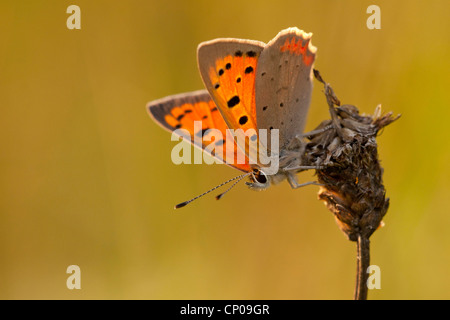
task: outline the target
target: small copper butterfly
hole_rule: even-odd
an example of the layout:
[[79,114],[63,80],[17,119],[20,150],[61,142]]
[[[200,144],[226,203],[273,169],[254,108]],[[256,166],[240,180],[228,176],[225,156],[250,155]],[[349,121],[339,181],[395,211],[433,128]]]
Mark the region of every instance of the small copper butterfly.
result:
[[[164,128],[187,138],[196,146],[206,150],[210,144],[214,146],[214,157],[245,173],[224,183],[237,180],[233,185],[245,177],[250,177],[249,188],[260,190],[286,179],[293,188],[313,183],[299,184],[295,173],[315,167],[301,165],[302,146],[301,139],[309,107],[312,92],[313,66],[317,49],[310,42],[312,34],[295,28],[289,28],[282,31],[267,44],[257,41],[228,38],[222,38],[201,43],[198,47],[198,66],[206,89],[171,96],[148,103],[147,108],[152,119]],[[266,148],[270,147],[271,135],[277,128],[279,151],[276,155],[279,165],[275,172],[268,172],[267,166],[260,161],[250,162],[250,155],[252,147],[249,141],[262,140],[259,133],[263,129],[267,131]],[[255,130],[256,134],[249,137],[243,145],[225,133],[227,129]],[[223,137],[206,144],[207,139],[196,139],[195,137],[205,138],[209,129],[219,130]],[[243,162],[229,161],[230,155],[228,150],[232,150],[231,159],[245,158]],[[199,197],[176,206],[180,208]],[[201,127],[194,125],[196,121],[201,121]]]

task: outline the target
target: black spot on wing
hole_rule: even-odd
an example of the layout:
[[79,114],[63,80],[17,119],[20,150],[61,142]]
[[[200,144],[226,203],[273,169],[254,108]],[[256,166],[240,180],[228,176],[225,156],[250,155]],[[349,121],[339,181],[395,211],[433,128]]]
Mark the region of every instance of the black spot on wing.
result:
[[241,116],[239,119],[239,124],[242,125],[246,124],[248,120],[248,117],[244,115],[245,116]]
[[222,139],[220,140],[219,140],[216,142],[215,143],[216,146],[222,146],[225,142],[226,141]]
[[227,104],[229,108],[231,108],[235,106],[240,103],[240,99],[239,96],[236,95],[234,96],[229,100],[228,100]]
[[203,137],[209,128],[204,128],[206,129],[203,129],[197,132],[196,135],[197,136],[203,138]]

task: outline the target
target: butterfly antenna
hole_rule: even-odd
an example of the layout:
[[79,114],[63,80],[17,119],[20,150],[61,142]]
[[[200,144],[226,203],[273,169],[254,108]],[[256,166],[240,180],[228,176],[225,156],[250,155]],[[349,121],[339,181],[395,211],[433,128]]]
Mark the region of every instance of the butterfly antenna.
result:
[[229,191],[238,183],[246,176],[250,174],[244,174],[246,175],[242,175],[240,179],[239,179],[230,186],[227,190],[220,194],[216,196],[216,200],[219,200]]
[[192,202],[197,199],[227,184],[235,180],[238,180],[228,190],[216,197],[216,199],[219,199],[235,185],[245,177],[251,174],[251,171],[247,173],[242,175],[240,175],[222,183],[219,185],[211,189],[206,192],[195,197],[190,200],[180,203],[175,206],[175,209],[181,208]]

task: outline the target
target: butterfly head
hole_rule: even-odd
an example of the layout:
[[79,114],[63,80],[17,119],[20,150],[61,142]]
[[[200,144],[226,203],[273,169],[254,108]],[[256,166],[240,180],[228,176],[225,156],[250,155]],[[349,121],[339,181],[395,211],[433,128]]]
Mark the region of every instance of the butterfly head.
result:
[[250,182],[246,182],[247,185],[250,189],[259,191],[260,190],[264,190],[268,188],[271,184],[271,180],[270,176],[263,171],[264,170],[254,168],[250,176]]

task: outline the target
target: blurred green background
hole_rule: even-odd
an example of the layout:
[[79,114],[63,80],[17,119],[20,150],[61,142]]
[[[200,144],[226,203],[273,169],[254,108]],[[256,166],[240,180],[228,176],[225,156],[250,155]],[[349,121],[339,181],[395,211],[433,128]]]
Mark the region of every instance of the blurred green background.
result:
[[[295,26],[314,34],[312,43],[319,48],[315,66],[332,85],[342,102],[357,105],[363,113],[371,113],[380,102],[384,110],[402,114],[402,119],[386,128],[378,139],[380,156],[385,171],[384,180],[391,205],[385,220],[386,226],[372,235],[372,263],[381,267],[381,289],[368,292],[371,299],[450,299],[450,211],[447,197],[450,191],[449,105],[450,26],[448,1],[213,1],[0,1],[0,299],[352,299],[354,283],[356,246],[339,231],[332,215],[317,198],[317,186],[292,191],[287,182],[260,193],[251,191],[242,183],[218,202],[212,194],[176,212],[172,207],[236,175],[238,171],[223,165],[173,165],[169,154],[176,143],[146,115],[146,102],[169,95],[203,88],[196,63],[196,50],[198,43],[222,36],[269,41],[283,28]],[[320,86],[316,83],[306,131],[330,116]],[[73,263],[81,267],[81,290],[66,289],[66,268]],[[81,30],[66,29],[67,7],[73,3],[81,7]],[[366,8],[373,3],[381,7],[381,30],[368,30]],[[313,173],[304,173],[300,180],[311,181]]]

